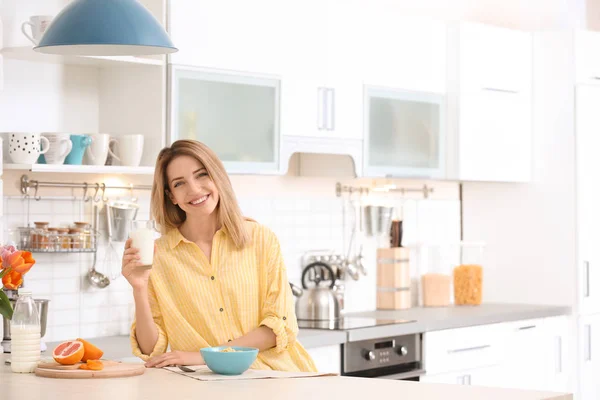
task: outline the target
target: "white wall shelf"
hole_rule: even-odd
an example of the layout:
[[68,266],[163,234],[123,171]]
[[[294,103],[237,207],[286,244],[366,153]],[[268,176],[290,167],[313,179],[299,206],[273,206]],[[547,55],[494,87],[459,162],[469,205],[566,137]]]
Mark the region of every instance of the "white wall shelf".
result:
[[64,164],[60,165],[44,164],[19,164],[5,163],[3,166],[4,170],[16,170],[36,172],[59,173],[72,173],[95,174],[118,174],[141,175],[153,175],[155,170],[154,166],[141,166],[137,167],[123,166],[106,166],[84,165],[68,165]]
[[1,54],[7,59],[11,59],[45,63],[80,65],[85,65],[99,67],[109,67],[135,65],[164,66],[165,62],[163,59],[144,57],[124,56],[73,56],[51,55],[39,53],[35,52],[30,46],[24,46],[20,47],[6,47],[1,50]]

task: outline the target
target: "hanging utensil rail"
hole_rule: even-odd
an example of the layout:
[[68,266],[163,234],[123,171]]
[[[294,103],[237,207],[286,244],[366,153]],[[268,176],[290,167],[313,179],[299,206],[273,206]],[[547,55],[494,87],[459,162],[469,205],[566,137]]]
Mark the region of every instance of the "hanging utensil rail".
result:
[[[103,201],[107,201],[106,194],[106,189],[135,190],[151,190],[152,186],[150,185],[135,185],[131,184],[126,186],[111,185],[109,186],[104,183],[90,183],[86,182],[80,183],[56,182],[45,182],[29,179],[27,175],[23,175],[21,178],[21,193],[26,196],[31,196],[30,189],[34,189],[33,198],[36,200],[41,200],[41,196],[38,193],[39,188],[44,187],[83,189],[84,190],[83,199],[85,202],[92,200],[96,202]],[[93,191],[93,194],[88,195],[88,191]]]
[[394,186],[396,185],[370,188],[363,186],[356,186],[342,185],[339,181],[336,185],[336,196],[339,197],[344,193],[357,193],[361,195],[363,194],[367,195],[371,192],[398,192],[403,195],[407,193],[417,193],[419,192],[423,194],[424,198],[428,198],[430,193],[433,193],[434,189],[426,185],[421,188],[401,188]]

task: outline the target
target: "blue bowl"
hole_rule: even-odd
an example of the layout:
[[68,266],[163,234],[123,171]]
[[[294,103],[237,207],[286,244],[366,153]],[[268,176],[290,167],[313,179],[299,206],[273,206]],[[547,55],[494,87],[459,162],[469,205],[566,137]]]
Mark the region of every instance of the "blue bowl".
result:
[[[252,364],[255,360],[258,354],[258,349],[249,347],[223,346],[211,347],[201,349],[200,351],[208,367],[215,373],[223,375],[239,375],[246,371]],[[220,352],[224,349],[230,347],[237,351],[233,352]]]

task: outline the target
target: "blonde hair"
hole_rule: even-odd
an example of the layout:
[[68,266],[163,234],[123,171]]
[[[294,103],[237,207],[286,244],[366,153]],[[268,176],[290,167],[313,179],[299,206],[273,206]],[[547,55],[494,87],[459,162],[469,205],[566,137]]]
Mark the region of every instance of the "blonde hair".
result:
[[250,235],[245,225],[245,221],[234,193],[230,180],[222,163],[214,152],[207,146],[199,141],[191,140],[177,140],[169,147],[163,148],[158,155],[156,163],[151,198],[151,213],[162,233],[165,234],[172,229],[178,228],[186,219],[186,214],[179,206],[172,203],[167,193],[169,189],[166,171],[171,161],[180,156],[189,156],[199,161],[206,169],[209,177],[214,183],[218,191],[219,198],[216,210],[219,224],[226,229],[238,249],[250,243]]

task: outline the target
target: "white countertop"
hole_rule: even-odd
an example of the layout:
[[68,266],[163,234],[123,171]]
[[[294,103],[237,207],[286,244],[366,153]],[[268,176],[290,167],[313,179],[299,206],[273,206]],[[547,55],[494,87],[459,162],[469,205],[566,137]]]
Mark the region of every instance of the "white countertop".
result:
[[417,333],[422,333],[450,329],[540,318],[569,315],[573,312],[569,306],[497,303],[485,303],[478,306],[421,307],[415,307],[404,310],[381,310],[347,314],[351,317],[363,317],[390,320],[401,320],[414,321],[409,323],[379,326],[367,328],[348,330],[348,342]]
[[[466,306],[459,306],[432,308],[417,307],[405,310],[395,311],[375,311],[347,314],[351,317],[363,317],[393,320],[414,320],[414,322],[403,324],[388,325],[344,331],[338,331],[307,329],[300,329],[298,339],[305,348],[312,348],[342,344],[347,341],[353,341],[416,333],[422,333],[440,330],[487,324],[565,315],[569,315],[571,311],[570,307],[515,304],[483,304],[476,307]],[[129,336],[114,336],[110,337],[90,338],[91,341],[105,352],[105,357],[112,359],[132,358]],[[49,350],[55,347],[59,342],[47,343]],[[63,338],[66,340],[75,338]]]
[[9,366],[3,364],[8,355],[1,355],[0,360],[0,391],[2,400],[61,400],[79,398],[87,400],[103,400],[113,398],[133,400],[172,399],[182,400],[187,399],[254,399],[283,398],[287,400],[330,399],[334,396],[343,400],[368,398],[386,393],[396,393],[395,398],[427,400],[431,399],[490,400],[573,400],[572,395],[543,392],[456,385],[430,384],[402,381],[341,377],[332,377],[206,382],[199,381],[161,369],[147,369],[143,375],[134,377],[101,379],[71,379],[67,382],[61,379],[41,378],[31,374],[20,374],[12,373]]

